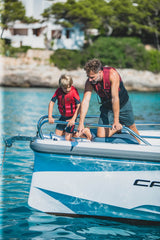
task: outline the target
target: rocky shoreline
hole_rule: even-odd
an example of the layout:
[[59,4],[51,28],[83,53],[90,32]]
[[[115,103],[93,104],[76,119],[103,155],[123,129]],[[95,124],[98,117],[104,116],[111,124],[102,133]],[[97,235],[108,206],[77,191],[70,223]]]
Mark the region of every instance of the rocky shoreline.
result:
[[[26,58],[17,58],[17,59],[5,57],[0,58],[1,63],[0,80],[0,86],[7,87],[35,87],[54,88],[58,86],[58,80],[61,74],[65,73],[70,74],[73,78],[75,88],[76,87],[79,89],[84,89],[86,78],[86,72],[82,69],[78,69],[73,71],[61,70],[54,66],[49,65],[46,61],[44,62],[39,62],[36,60],[32,59],[27,60]],[[117,69],[121,76],[126,87],[130,91],[153,91],[160,92],[160,73],[156,74],[148,71],[139,71],[132,69]]]

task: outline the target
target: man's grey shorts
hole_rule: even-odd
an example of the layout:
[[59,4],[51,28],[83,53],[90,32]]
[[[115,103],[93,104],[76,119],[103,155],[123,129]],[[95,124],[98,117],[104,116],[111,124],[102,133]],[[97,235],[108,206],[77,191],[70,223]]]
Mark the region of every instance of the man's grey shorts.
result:
[[[120,109],[119,120],[121,124],[127,126],[131,126],[134,122],[134,118],[131,102],[128,100],[126,104]],[[102,105],[100,108],[101,113],[100,116],[98,124],[99,122],[99,124],[112,125],[114,120],[114,118],[113,111],[108,109],[104,106]]]

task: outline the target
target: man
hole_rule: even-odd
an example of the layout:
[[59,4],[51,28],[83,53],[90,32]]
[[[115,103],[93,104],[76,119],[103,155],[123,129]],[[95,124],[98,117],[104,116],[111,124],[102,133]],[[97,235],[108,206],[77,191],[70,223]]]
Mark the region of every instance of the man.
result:
[[92,59],[87,62],[84,68],[87,74],[88,78],[86,82],[85,87],[83,99],[81,104],[80,117],[78,129],[79,133],[83,132],[84,127],[84,123],[85,117],[87,113],[92,92],[94,89],[99,96],[101,100],[99,124],[108,125],[112,125],[112,129],[110,128],[98,127],[97,132],[97,136],[100,137],[112,136],[114,133],[122,129],[122,124],[128,127],[132,130],[137,134],[139,134],[134,122],[134,118],[131,103],[130,104],[128,93],[124,86],[120,76],[115,68],[109,67],[103,67],[101,63],[98,59]]

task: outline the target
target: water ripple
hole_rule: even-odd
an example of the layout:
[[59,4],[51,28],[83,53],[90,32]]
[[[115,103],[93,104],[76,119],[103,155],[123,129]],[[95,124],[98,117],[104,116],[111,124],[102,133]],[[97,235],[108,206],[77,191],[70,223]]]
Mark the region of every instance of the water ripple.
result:
[[[160,239],[160,234],[159,227],[134,226],[126,224],[90,218],[76,218],[58,217],[39,212],[33,209],[28,206],[28,197],[34,161],[34,156],[29,147],[29,143],[21,142],[15,142],[12,147],[7,149],[1,177],[0,186],[1,189],[0,194],[0,229],[1,239],[52,239],[65,240],[70,239],[79,240],[84,239],[95,240],[114,239],[118,240],[124,239],[135,240],[156,240]],[[48,104],[54,92],[54,89],[32,89],[0,88],[0,96],[3,100],[2,113],[0,117],[0,124],[2,127],[2,135],[8,136],[21,135],[34,136],[36,132],[36,125],[40,115],[47,115]],[[130,93],[130,98],[133,103],[136,119],[148,121],[155,121],[160,118],[160,93]],[[90,105],[89,114],[99,114],[99,106],[96,99],[96,95],[92,94],[92,99],[95,103]],[[1,136],[0,156],[3,160],[4,146],[3,140]],[[55,114],[59,113],[56,107]],[[82,100],[82,91],[80,95]]]

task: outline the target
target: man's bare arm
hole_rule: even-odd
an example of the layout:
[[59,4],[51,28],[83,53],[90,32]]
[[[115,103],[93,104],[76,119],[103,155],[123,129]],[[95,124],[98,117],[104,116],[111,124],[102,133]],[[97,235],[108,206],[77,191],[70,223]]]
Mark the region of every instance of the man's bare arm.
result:
[[89,104],[92,92],[93,87],[91,85],[87,80],[84,93],[83,99],[81,103],[80,110],[80,117],[78,129],[80,133],[83,131],[84,127],[84,122],[87,112],[88,112]]
[[119,91],[120,79],[119,75],[115,70],[111,70],[110,75],[111,89],[112,105],[113,112],[114,116],[114,122],[112,126],[113,129],[115,130],[119,130],[123,127],[122,126],[119,122],[119,114],[120,108]]

